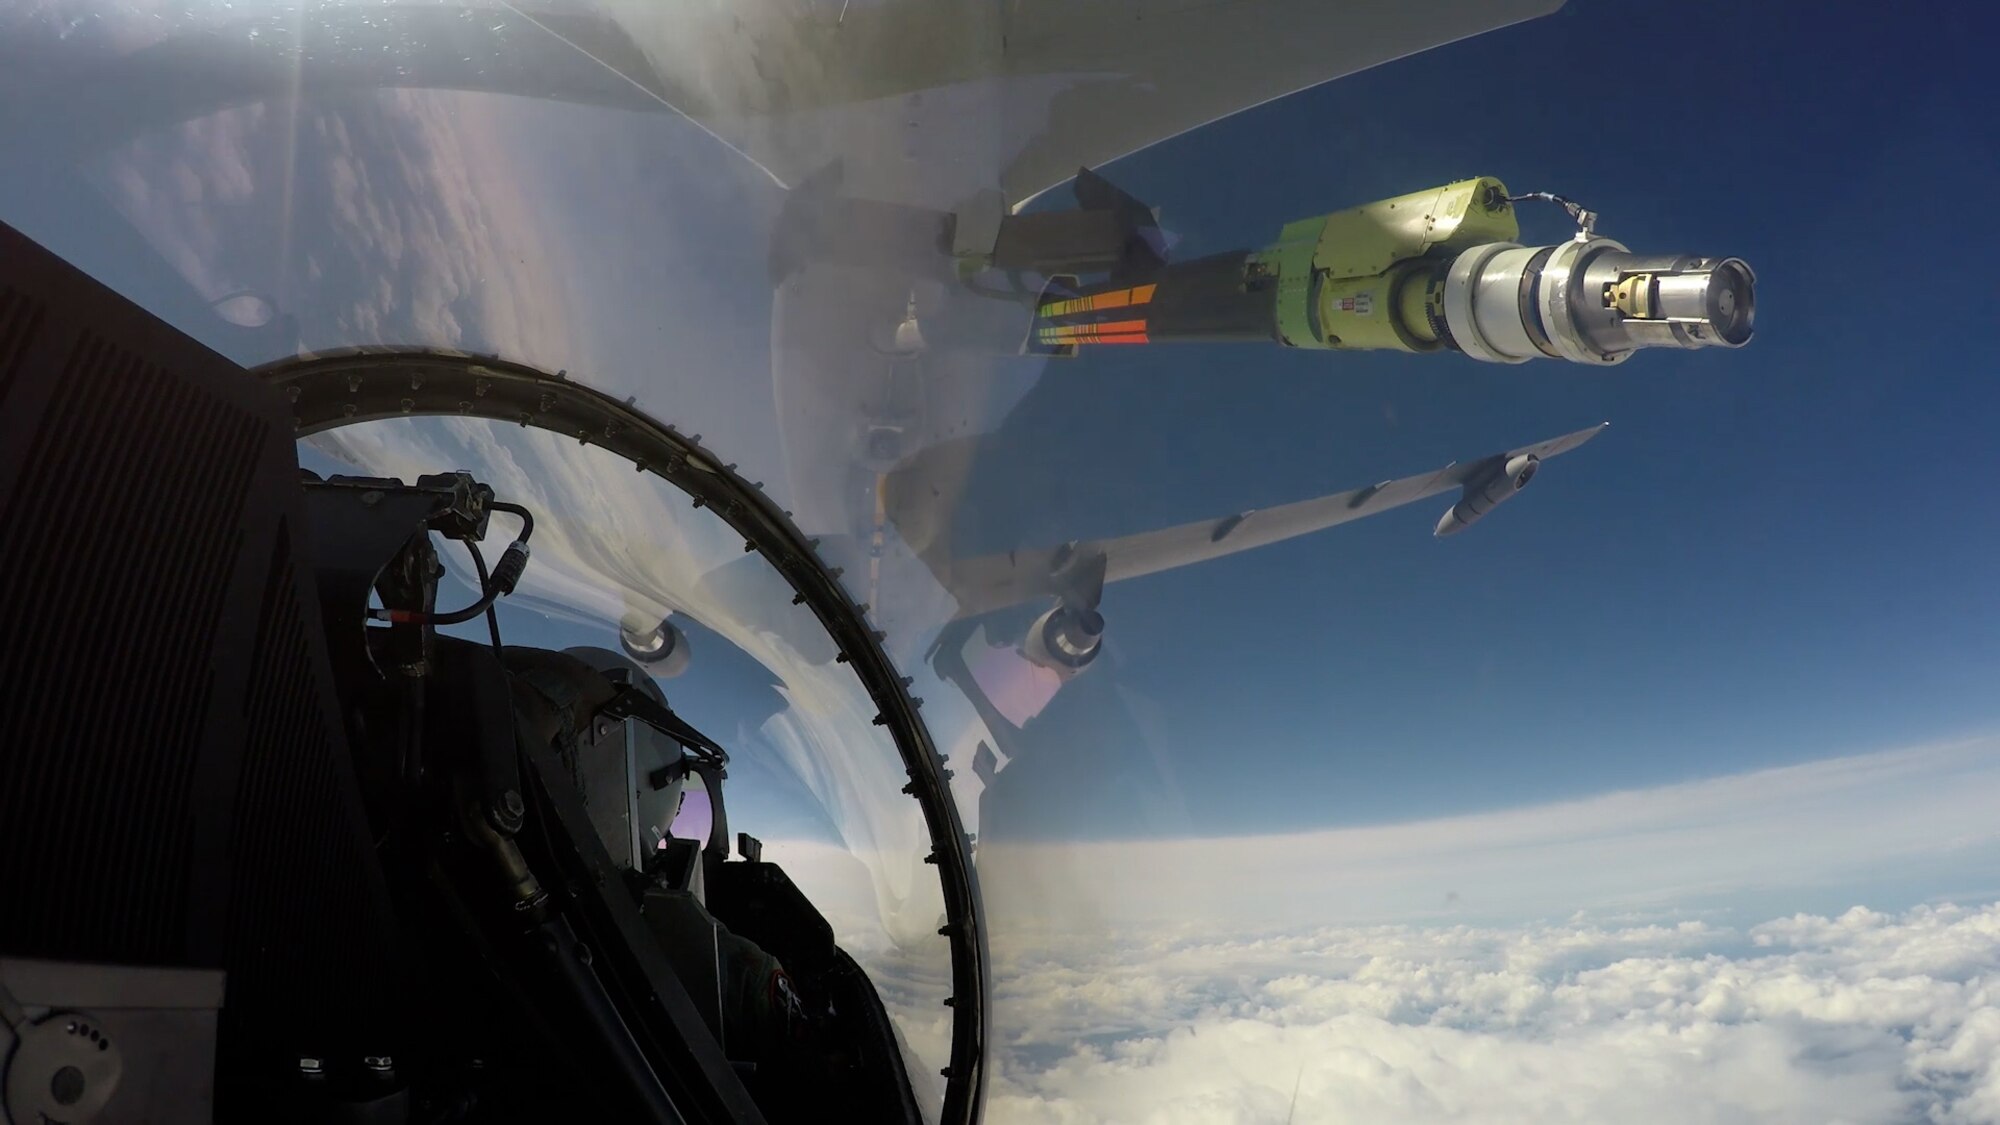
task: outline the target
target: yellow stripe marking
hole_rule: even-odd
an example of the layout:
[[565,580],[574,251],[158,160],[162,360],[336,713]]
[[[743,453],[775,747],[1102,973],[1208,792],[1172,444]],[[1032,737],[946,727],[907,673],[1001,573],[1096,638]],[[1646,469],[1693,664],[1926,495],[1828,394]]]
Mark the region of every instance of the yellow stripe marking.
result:
[[1122,308],[1150,303],[1157,289],[1156,283],[1045,303],[1040,310],[1042,317],[1053,318],[1067,316],[1080,313]]

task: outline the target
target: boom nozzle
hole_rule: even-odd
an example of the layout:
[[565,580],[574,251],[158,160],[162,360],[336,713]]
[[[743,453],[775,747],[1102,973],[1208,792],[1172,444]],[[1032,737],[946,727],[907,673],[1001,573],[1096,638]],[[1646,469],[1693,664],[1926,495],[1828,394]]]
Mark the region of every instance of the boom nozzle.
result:
[[1741,347],[1754,335],[1755,274],[1742,259],[1667,255],[1634,255],[1615,240],[1593,237],[1554,246],[1526,247],[1504,242],[1471,247],[1454,259],[1445,284],[1444,311],[1452,342],[1466,354],[1488,362],[1517,363],[1540,356],[1598,365],[1616,364],[1641,347]]

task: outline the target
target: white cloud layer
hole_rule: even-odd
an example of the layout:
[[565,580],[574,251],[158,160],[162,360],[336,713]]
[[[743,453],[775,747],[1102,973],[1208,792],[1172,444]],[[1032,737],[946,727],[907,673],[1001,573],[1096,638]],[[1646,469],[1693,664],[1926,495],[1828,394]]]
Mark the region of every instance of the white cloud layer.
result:
[[[1297,1086],[1296,1122],[2000,1122],[2000,907],[1923,906],[1898,915],[1844,908],[1855,901],[1907,904],[1946,890],[1963,901],[1989,901],[2000,786],[2000,740],[1985,739],[1849,757],[1471,816],[1256,838],[991,845],[978,853],[994,959],[992,1123],[1283,1123]],[[919,1073],[932,1072],[948,1053],[941,964],[907,955],[873,927],[866,865],[835,847],[780,842],[769,849],[821,906],[883,991]],[[1765,919],[1804,903],[1832,904],[1833,915],[1799,914],[1739,930],[1722,918]]]
[[1749,903],[1756,910],[1827,908],[1853,901],[1858,888],[1904,888],[1898,903],[1989,887],[2000,844],[2000,738],[1987,738],[1827,759],[1791,766],[1462,816],[1256,837],[981,846],[979,862],[990,913],[1014,926],[1046,919],[1066,928],[1112,928],[1177,919],[1232,920],[1250,926],[1421,921],[1431,919],[1514,921],[1565,916],[1577,910],[1678,909]]
[[1889,916],[1858,907],[1835,917],[1799,915],[1740,930],[1703,923],[1606,926],[1582,922],[1503,928],[1345,927],[1263,936],[1157,937],[1021,948],[1001,957],[996,989],[997,1073],[988,1121],[1085,1123],[1418,1122],[2000,1122],[2000,907],[1935,906]]

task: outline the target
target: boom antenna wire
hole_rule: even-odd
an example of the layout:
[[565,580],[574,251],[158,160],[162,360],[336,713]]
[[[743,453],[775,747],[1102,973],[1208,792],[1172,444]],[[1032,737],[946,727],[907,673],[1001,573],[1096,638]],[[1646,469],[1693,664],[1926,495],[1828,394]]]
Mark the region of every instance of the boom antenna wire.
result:
[[1507,203],[1530,201],[1548,202],[1561,206],[1578,225],[1577,241],[1587,241],[1593,236],[1598,214],[1563,196],[1548,191],[1534,191],[1503,197]]

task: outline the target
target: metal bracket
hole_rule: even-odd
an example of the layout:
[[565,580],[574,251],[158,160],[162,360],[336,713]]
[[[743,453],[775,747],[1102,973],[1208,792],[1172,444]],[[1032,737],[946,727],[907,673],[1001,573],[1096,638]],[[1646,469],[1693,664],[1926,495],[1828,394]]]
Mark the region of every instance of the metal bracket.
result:
[[598,708],[598,713],[619,719],[633,719],[643,723],[676,742],[697,756],[718,766],[726,766],[728,759],[727,750],[683,719],[670,708],[658,702],[634,685],[621,685],[613,697]]

